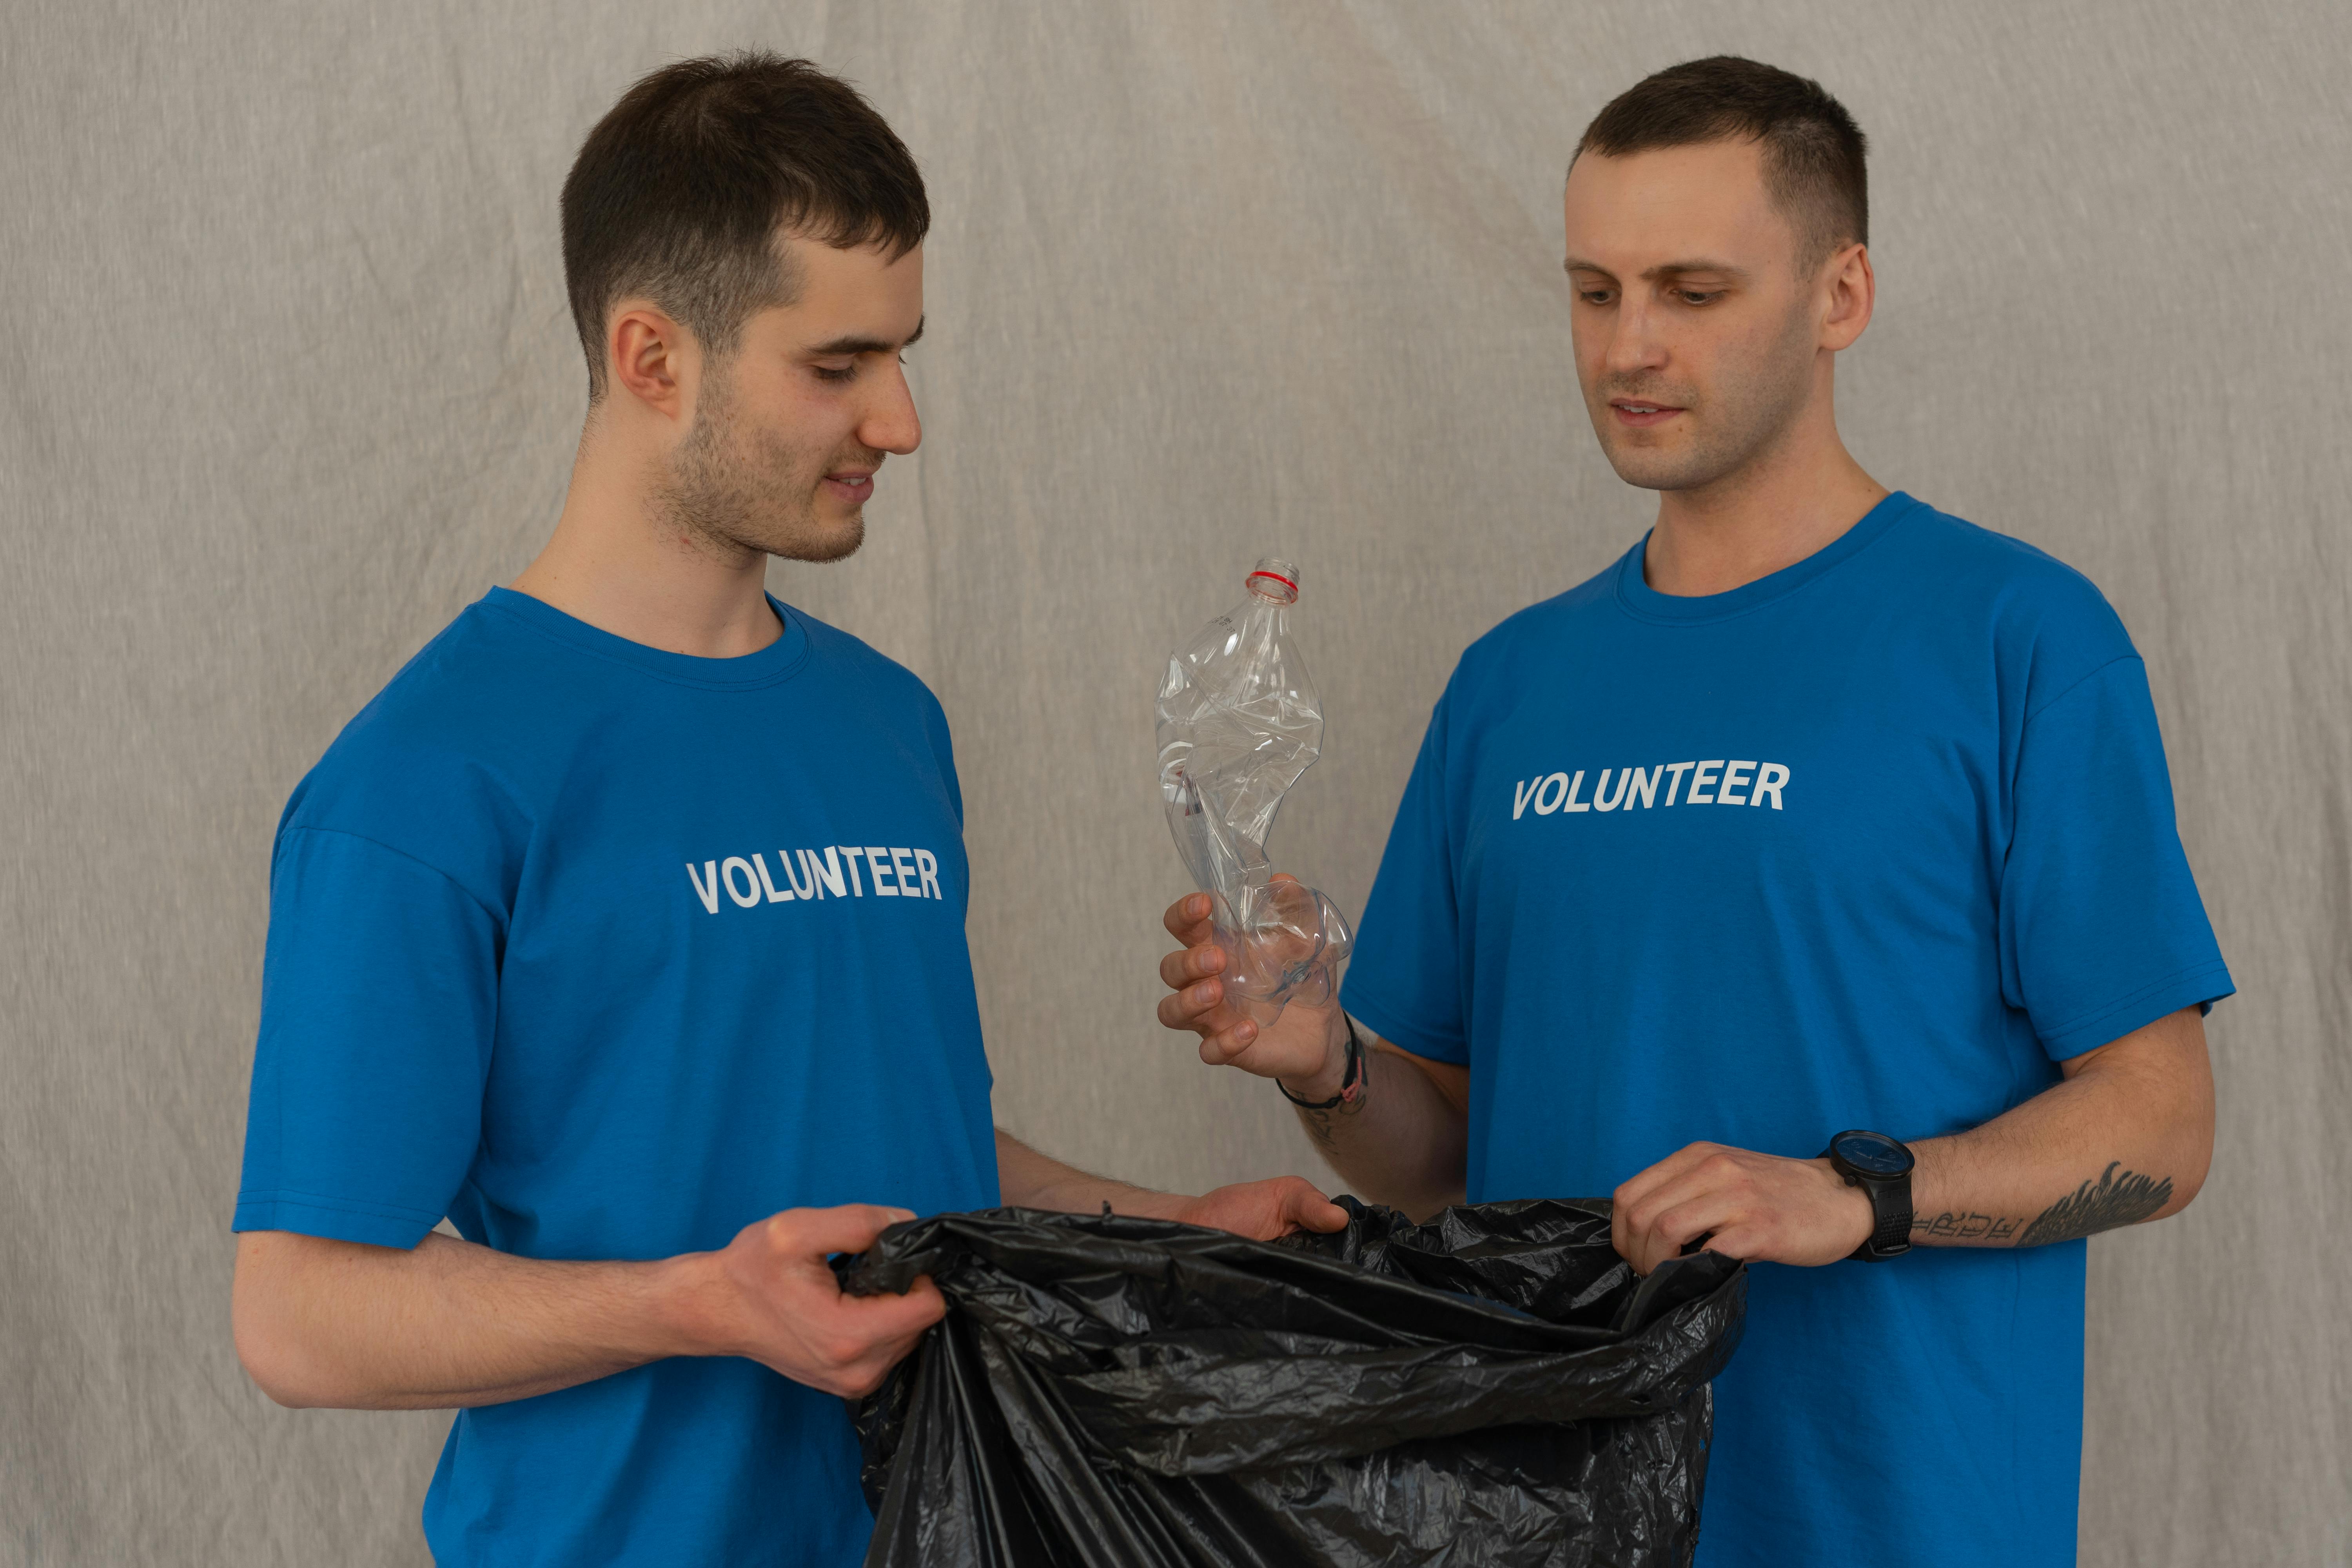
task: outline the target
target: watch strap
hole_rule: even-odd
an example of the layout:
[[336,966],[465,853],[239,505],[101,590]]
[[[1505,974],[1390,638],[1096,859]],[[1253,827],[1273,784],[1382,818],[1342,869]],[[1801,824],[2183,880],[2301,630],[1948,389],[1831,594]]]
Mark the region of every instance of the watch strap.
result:
[[1893,1177],[1874,1177],[1858,1170],[1836,1154],[1834,1141],[1821,1157],[1830,1161],[1846,1184],[1862,1189],[1873,1206],[1874,1231],[1848,1258],[1854,1260],[1883,1261],[1911,1250],[1909,1237],[1914,1219],[1910,1172]]

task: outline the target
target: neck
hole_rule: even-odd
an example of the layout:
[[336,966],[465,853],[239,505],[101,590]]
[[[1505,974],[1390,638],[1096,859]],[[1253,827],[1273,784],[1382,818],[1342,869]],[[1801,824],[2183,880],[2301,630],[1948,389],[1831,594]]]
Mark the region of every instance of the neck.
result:
[[777,639],[782,630],[764,595],[765,554],[711,539],[681,522],[662,504],[659,458],[625,450],[601,429],[593,411],[574,466],[562,513],[547,546],[511,586],[597,628],[646,646],[702,658],[735,658],[755,652]]
[[1656,521],[1644,554],[1644,579],[1654,591],[1679,597],[1723,594],[1796,563],[1834,542],[1889,493],[1850,456],[1837,434],[1825,386],[1812,411],[1753,461],[1704,486],[1662,492]]

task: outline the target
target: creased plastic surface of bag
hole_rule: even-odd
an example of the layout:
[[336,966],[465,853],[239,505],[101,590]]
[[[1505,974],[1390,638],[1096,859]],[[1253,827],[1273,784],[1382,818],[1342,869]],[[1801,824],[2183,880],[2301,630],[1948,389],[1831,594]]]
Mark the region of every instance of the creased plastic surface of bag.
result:
[[857,1412],[866,1493],[878,1519],[867,1568],[1174,1568],[1318,1564],[1390,1568],[1631,1568],[1688,1563],[1696,1545],[1712,1410],[1708,1383],[1736,1349],[1744,1310],[1745,1269],[1713,1253],[1680,1258],[1637,1280],[1612,1247],[1606,1201],[1519,1201],[1450,1209],[1425,1226],[1346,1197],[1347,1230],[1264,1244],[1173,1222],[1010,1210],[937,1215],[892,1227],[869,1252],[840,1264],[846,1289],[867,1294],[932,1276],[950,1310]]

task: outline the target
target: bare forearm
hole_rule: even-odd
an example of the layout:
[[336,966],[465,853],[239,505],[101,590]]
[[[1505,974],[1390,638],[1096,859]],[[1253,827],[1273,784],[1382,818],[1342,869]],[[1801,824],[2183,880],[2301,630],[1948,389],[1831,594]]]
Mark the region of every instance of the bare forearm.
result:
[[2214,1121],[2211,1083],[2200,1016],[2189,1008],[2071,1062],[2067,1079],[1968,1132],[1916,1142],[1914,1244],[1938,1246],[2031,1246],[2070,1239],[2168,1215],[2186,1206],[2197,1193],[2210,1164]]
[[695,1353],[693,1265],[689,1258],[651,1262],[555,1262],[518,1258],[435,1233],[411,1251],[263,1231],[240,1237],[233,1313],[240,1352],[263,1388],[285,1405],[354,1408],[440,1408],[489,1405],[554,1391],[674,1354]]
[[[1420,1060],[1359,1028],[1365,1052],[1362,1087],[1353,1100],[1327,1110],[1293,1109],[1328,1163],[1360,1194],[1421,1219],[1465,1198],[1467,1143],[1466,1075],[1453,1095]],[[1344,1070],[1345,1023],[1335,1023],[1332,1060],[1313,1080],[1285,1085],[1300,1099],[1318,1103],[1338,1095]]]
[[1162,1193],[1093,1174],[1043,1154],[999,1128],[996,1137],[1000,1190],[1007,1205],[1067,1213],[1097,1214],[1107,1203],[1114,1213],[1172,1219],[1187,1200],[1184,1195]]

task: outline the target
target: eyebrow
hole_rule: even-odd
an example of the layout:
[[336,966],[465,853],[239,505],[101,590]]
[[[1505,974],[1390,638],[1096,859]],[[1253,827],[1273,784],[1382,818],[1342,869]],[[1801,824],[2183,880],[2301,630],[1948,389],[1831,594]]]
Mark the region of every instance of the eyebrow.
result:
[[[1706,258],[1691,258],[1661,264],[1647,269],[1639,276],[1651,281],[1694,273],[1710,273],[1744,280],[1750,275],[1747,269],[1723,261]],[[1588,271],[1614,277],[1609,268],[1580,258],[1569,257],[1564,263],[1564,269],[1569,272]]]
[[927,317],[919,321],[915,331],[901,342],[896,343],[869,337],[845,337],[812,347],[807,352],[814,356],[833,356],[895,353],[915,344],[922,336]]

